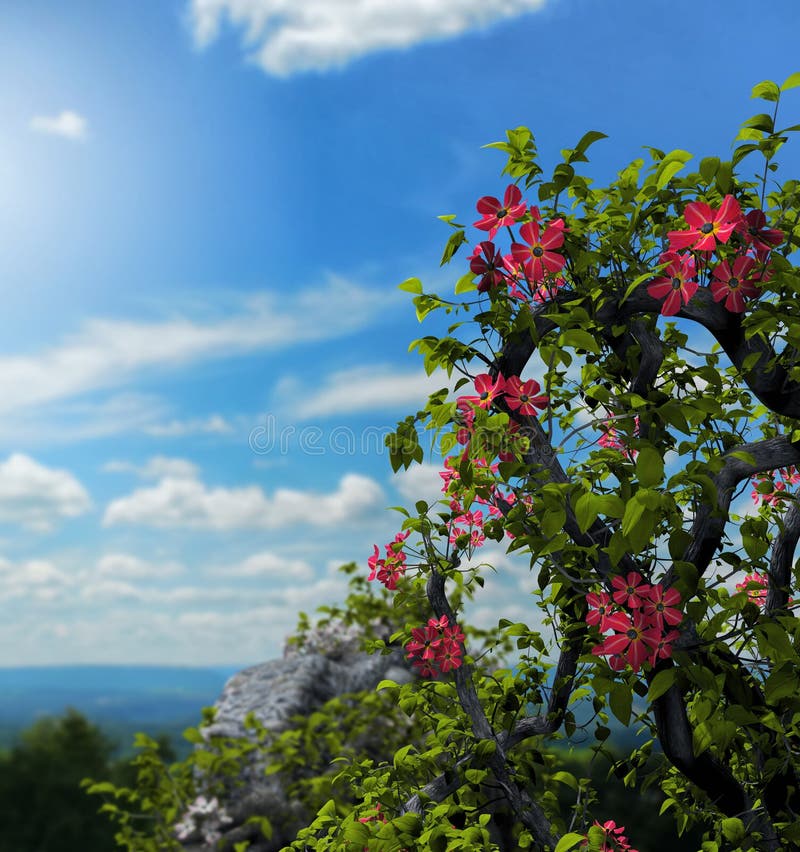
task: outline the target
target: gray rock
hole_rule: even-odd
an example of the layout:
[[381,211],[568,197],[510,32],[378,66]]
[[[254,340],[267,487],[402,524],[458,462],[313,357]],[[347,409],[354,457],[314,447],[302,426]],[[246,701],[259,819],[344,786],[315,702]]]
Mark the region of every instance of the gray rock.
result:
[[[244,727],[244,719],[251,712],[272,735],[288,728],[292,716],[309,714],[337,696],[372,689],[385,677],[402,684],[412,678],[401,649],[385,656],[368,655],[359,649],[361,639],[353,630],[340,627],[334,631],[330,626],[325,632],[335,632],[338,641],[330,641],[330,636],[309,634],[299,649],[288,645],[283,657],[244,669],[229,679],[215,705],[217,713],[213,724],[201,730],[207,740],[214,736],[243,738],[256,742],[256,735]],[[275,852],[291,842],[299,829],[308,823],[312,817],[299,802],[288,800],[277,776],[264,774],[267,763],[262,753],[254,752],[240,775],[241,786],[229,784],[221,804],[230,820],[222,824],[212,819],[198,820],[197,829],[185,839],[184,846],[188,852],[211,852],[218,849],[232,850],[235,843],[247,839],[252,842],[248,852]],[[243,824],[252,815],[267,816],[274,829],[273,837],[267,842],[256,827]],[[218,846],[215,840],[221,836],[224,843]],[[203,841],[204,830],[211,840]]]

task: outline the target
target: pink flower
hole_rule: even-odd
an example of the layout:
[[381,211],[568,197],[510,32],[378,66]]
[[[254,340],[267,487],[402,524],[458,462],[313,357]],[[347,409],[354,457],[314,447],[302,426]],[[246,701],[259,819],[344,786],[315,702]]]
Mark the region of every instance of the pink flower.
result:
[[751,493],[754,502],[776,506],[784,499],[792,496],[787,489],[787,485],[797,485],[800,481],[800,475],[793,465],[783,469],[778,472],[778,479],[773,479],[774,474],[762,474],[752,478],[756,486]]
[[407,655],[422,677],[433,677],[440,673],[444,674],[462,665],[462,644],[464,640],[464,634],[456,623],[451,624],[445,614],[438,619],[431,618],[423,627],[411,629],[411,638],[406,644]]
[[757,278],[749,277],[756,263],[753,258],[746,256],[739,256],[734,261],[732,270],[727,261],[721,261],[714,270],[710,288],[713,299],[718,302],[724,300],[724,305],[727,310],[736,313],[742,313],[745,309],[745,299],[758,295]]
[[[768,585],[768,579],[763,575],[755,572],[746,575],[743,581],[736,584],[737,591],[746,591],[749,600],[762,609],[766,603]],[[753,586],[759,587],[754,589]]]
[[[638,451],[627,447],[623,440],[619,436],[619,432],[613,424],[617,421],[607,420],[602,425],[603,433],[598,440],[598,445],[606,449],[612,449],[617,450],[631,460],[635,459]],[[637,414],[634,418],[634,426],[633,437],[638,436],[639,432],[639,418]]]
[[[627,838],[623,833],[625,829],[624,826],[617,826],[613,820],[609,820],[602,824],[598,821],[594,821],[594,826],[603,830],[603,844],[600,848],[599,852],[638,852],[632,848]],[[582,845],[583,848],[589,844],[588,833],[587,838]]]
[[660,263],[668,262],[661,277],[654,279],[647,289],[649,295],[657,299],[664,299],[660,313],[665,316],[672,316],[678,313],[681,307],[681,303],[687,304],[698,288],[694,257],[689,254],[681,255],[671,250],[662,254],[659,259]]
[[412,639],[405,645],[409,658],[416,656],[423,660],[432,660],[436,658],[436,652],[442,641],[441,633],[438,628],[427,625],[422,627],[412,629],[411,633]]
[[522,194],[519,188],[512,184],[507,187],[502,204],[498,199],[492,196],[485,196],[479,199],[476,206],[478,211],[482,215],[482,219],[474,223],[474,227],[489,232],[489,239],[493,240],[497,232],[501,227],[513,225],[517,219],[522,218],[526,211],[526,206],[522,199]]
[[457,413],[459,427],[456,434],[456,439],[459,444],[466,445],[470,440],[474,427],[475,411],[469,400],[475,398],[465,397],[460,397],[457,401]]
[[739,223],[736,229],[753,249],[762,256],[767,254],[772,248],[781,244],[785,238],[783,232],[777,229],[770,229],[766,227],[767,222],[765,213],[761,210],[755,209],[748,212]]
[[620,654],[635,672],[640,670],[644,662],[650,657],[660,638],[659,632],[653,628],[640,612],[634,612],[632,620],[621,613],[614,617],[614,629],[619,631],[605,638],[603,642],[593,648],[592,653],[600,655]]
[[651,665],[655,665],[659,659],[668,659],[672,654],[672,643],[679,639],[680,633],[676,630],[672,630],[662,634],[655,646],[650,661]]
[[612,586],[616,590],[613,594],[613,600],[620,605],[625,605],[631,609],[638,609],[643,605],[650,591],[650,586],[644,583],[640,573],[631,570],[626,577],[616,576],[612,578]]
[[559,290],[566,286],[566,282],[564,278],[560,276],[558,278],[547,281],[539,285],[533,293],[532,297],[533,303],[542,303],[551,300]]
[[463,396],[458,398],[457,403],[460,409],[462,401],[473,404],[481,408],[489,410],[495,398],[503,393],[505,389],[505,381],[501,374],[494,381],[489,374],[482,374],[475,377],[474,383],[477,394],[476,396]]
[[586,616],[586,621],[589,625],[598,626],[600,632],[605,632],[610,629],[613,629],[613,623],[610,617],[618,612],[617,608],[612,601],[611,596],[604,592],[598,593],[588,593],[586,596],[587,603],[590,609]]
[[460,647],[455,643],[450,643],[442,646],[442,651],[438,654],[437,659],[442,673],[446,673],[452,669],[460,667],[463,661],[461,655]]
[[672,231],[668,233],[670,251],[674,251],[687,248],[703,252],[713,252],[718,243],[727,243],[731,235],[741,221],[741,209],[733,195],[726,195],[719,209],[715,210],[706,203],[698,201],[688,203],[684,211],[684,218],[690,228],[684,231]]
[[511,249],[514,263],[522,266],[528,279],[538,284],[544,281],[546,274],[558,274],[566,264],[566,258],[552,250],[563,246],[565,226],[561,218],[549,223],[542,233],[539,221],[530,221],[521,226],[519,230],[520,237],[526,244],[512,243]]
[[470,262],[470,269],[476,275],[482,276],[477,288],[479,292],[485,292],[504,283],[506,275],[504,260],[501,252],[495,248],[494,243],[490,241],[484,241],[479,244],[483,255],[474,255]]
[[381,559],[378,545],[373,546],[374,550],[373,555],[368,558],[368,567],[370,568],[369,581],[377,579],[390,590],[396,590],[398,580],[403,576],[406,570],[406,556],[402,549],[403,543],[409,536],[410,530],[396,534],[394,541],[385,545],[386,557]]
[[506,380],[505,394],[506,404],[513,410],[527,416],[535,416],[538,409],[544,409],[550,400],[547,395],[540,395],[540,384],[532,378],[524,382],[517,376],[513,376]]
[[666,629],[665,623],[674,627],[682,621],[683,615],[675,606],[680,603],[681,599],[680,593],[674,588],[664,589],[662,584],[658,583],[651,586],[642,609],[644,615],[649,619],[652,624],[662,630]]

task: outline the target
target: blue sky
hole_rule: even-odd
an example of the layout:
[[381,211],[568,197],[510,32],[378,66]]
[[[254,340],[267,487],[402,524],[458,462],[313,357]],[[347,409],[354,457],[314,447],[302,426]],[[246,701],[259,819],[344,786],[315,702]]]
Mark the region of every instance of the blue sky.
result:
[[[545,163],[593,128],[611,136],[592,149],[592,175],[606,181],[647,144],[702,154],[725,154],[740,122],[760,109],[747,99],[753,83],[798,71],[796,41],[800,16],[795,0],[767,4],[574,0],[145,0],[135,3],[29,1],[0,9],[0,276],[4,286],[0,364],[0,665],[86,662],[239,665],[276,656],[297,615],[341,596],[340,562],[361,561],[394,531],[397,517],[382,508],[431,493],[435,468],[395,477],[372,435],[418,407],[433,386],[406,347],[421,331],[397,282],[418,275],[429,289],[446,288],[462,271],[437,266],[447,229],[435,217],[448,212],[473,222],[478,196],[503,193],[502,155],[480,148],[521,123],[533,128]],[[525,615],[524,573],[495,553],[503,573],[474,612],[478,621]],[[800,123],[800,98],[785,98],[784,123]],[[285,447],[267,447],[269,430],[284,437]]]

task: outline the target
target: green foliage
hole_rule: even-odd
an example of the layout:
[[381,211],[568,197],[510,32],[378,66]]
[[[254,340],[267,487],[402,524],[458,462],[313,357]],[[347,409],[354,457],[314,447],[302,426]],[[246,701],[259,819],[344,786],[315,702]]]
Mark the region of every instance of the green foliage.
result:
[[[507,156],[504,172],[534,197],[511,224],[513,268],[463,272],[447,298],[426,291],[418,279],[406,280],[420,322],[436,310],[461,317],[443,337],[428,335],[414,342],[429,374],[439,369],[449,382],[387,439],[394,471],[424,460],[419,429],[439,437],[449,481],[442,501],[399,510],[403,534],[387,547],[389,595],[371,596],[358,577],[345,608],[329,608],[322,622],[373,625],[367,648],[377,654],[404,645],[427,676],[403,685],[383,682],[375,694],[339,698],[263,746],[313,815],[289,848],[296,850],[548,850],[628,848],[617,827],[629,810],[608,813],[601,779],[570,770],[552,746],[590,742],[593,769],[600,764],[629,791],[656,797],[675,834],[706,850],[794,848],[800,841],[800,696],[800,627],[790,595],[800,586],[800,565],[792,560],[800,534],[800,509],[792,490],[800,464],[800,275],[795,263],[800,240],[800,182],[779,182],[776,155],[800,125],[778,126],[782,94],[800,85],[799,74],[779,85],[765,80],[752,90],[770,109],[743,122],[730,159],[650,148],[602,188],[579,170],[600,133],[592,130],[546,176],[530,129],[519,127],[491,146]],[[166,768],[145,741],[137,788],[112,791],[121,844],[130,849],[172,848],[171,828],[206,779],[232,774],[249,749],[231,741],[201,747],[187,763]],[[478,631],[466,624],[470,598],[479,602],[490,566],[479,561],[487,539],[527,562],[533,573],[518,586],[531,613],[526,622],[499,617],[496,628]],[[449,215],[441,218],[453,228],[442,262],[454,262],[468,232]],[[621,758],[609,746],[620,728],[642,734]],[[755,508],[740,517],[739,498],[755,476]],[[387,753],[365,746],[364,733],[379,730]],[[132,826],[132,807],[149,821],[144,831]],[[305,641],[312,628],[304,617],[298,641]],[[464,630],[465,640],[447,638],[446,629]],[[448,666],[431,664],[444,649]],[[373,628],[391,624],[391,637]],[[601,609],[615,612],[604,626]],[[760,174],[742,174],[754,162]]]
[[[95,802],[87,798],[81,789],[81,779],[88,774],[101,779],[103,784],[124,783],[131,778],[130,764],[124,760],[111,760],[117,744],[73,708],[60,717],[43,717],[23,732],[11,748],[0,756],[0,832],[3,847],[18,852],[38,852],[43,849],[54,852],[106,852],[113,847],[113,828],[107,820],[97,816]],[[160,737],[157,746],[160,759],[167,760],[175,757],[167,739]]]

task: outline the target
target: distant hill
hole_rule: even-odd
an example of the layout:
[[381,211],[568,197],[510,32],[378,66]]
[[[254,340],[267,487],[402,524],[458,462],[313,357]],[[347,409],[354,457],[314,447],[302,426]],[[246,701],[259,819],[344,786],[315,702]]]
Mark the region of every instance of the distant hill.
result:
[[199,723],[201,707],[213,705],[226,682],[240,667],[226,669],[148,666],[76,665],[6,668],[0,668],[0,746],[9,747],[21,732],[42,716],[61,716],[68,707],[74,707],[119,742],[121,752],[129,752],[133,733],[140,730],[149,734],[168,733],[181,753],[180,732],[187,727]]

